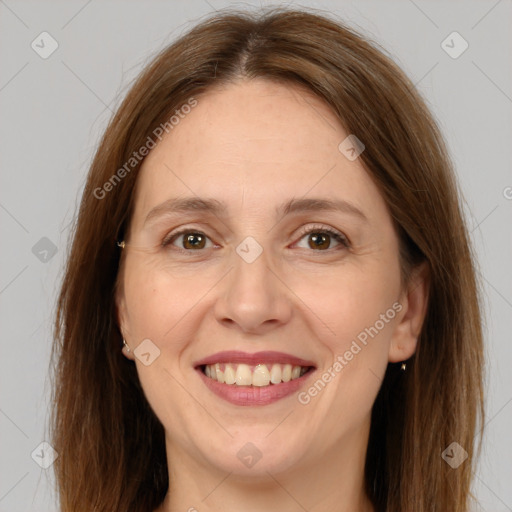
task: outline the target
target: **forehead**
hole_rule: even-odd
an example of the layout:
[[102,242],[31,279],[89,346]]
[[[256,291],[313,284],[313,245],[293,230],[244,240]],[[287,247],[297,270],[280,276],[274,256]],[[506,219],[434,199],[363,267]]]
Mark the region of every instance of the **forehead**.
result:
[[143,164],[138,179],[135,211],[141,214],[171,196],[190,195],[217,197],[227,204],[235,202],[239,206],[267,211],[269,203],[282,203],[283,198],[301,197],[311,193],[331,198],[349,195],[364,202],[379,200],[379,194],[358,158],[351,162],[338,149],[339,144],[348,136],[337,117],[323,100],[300,87],[258,79],[242,81],[217,87],[196,98],[197,106],[181,116],[179,122],[148,155]]

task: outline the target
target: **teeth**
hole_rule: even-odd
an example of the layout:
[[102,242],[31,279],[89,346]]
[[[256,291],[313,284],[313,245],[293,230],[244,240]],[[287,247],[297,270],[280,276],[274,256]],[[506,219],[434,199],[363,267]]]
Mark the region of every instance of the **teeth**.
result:
[[268,366],[264,364],[258,364],[253,367],[246,364],[227,363],[225,364],[217,363],[212,365],[206,365],[204,371],[206,376],[221,383],[225,383],[231,385],[264,387],[270,384],[278,384],[299,378],[307,372],[308,368],[289,364],[272,364],[270,371]]
[[225,377],[223,372],[220,368],[220,364],[216,362],[215,367],[215,374],[216,378],[220,383],[224,383],[225,381]]
[[236,384],[240,386],[243,385],[251,385],[252,383],[252,378],[251,371],[248,365],[244,364],[239,364],[236,371]]
[[281,381],[282,373],[281,366],[275,363],[272,367],[270,374],[270,382],[272,382],[272,384],[279,384]]
[[226,364],[225,367],[224,373],[225,383],[230,385],[235,384],[236,380],[236,375],[234,370],[231,364]]
[[252,385],[262,387],[260,386],[265,386],[269,385],[270,379],[270,374],[266,365],[260,364],[255,367],[252,377]]
[[290,364],[285,364],[282,371],[282,380],[283,382],[287,382],[291,380],[292,376],[292,365]]

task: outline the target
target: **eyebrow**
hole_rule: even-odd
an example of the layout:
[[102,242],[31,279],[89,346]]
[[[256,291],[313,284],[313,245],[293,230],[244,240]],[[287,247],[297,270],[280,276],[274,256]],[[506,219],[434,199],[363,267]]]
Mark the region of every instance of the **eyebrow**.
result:
[[[366,215],[357,207],[353,204],[345,200],[334,200],[318,198],[292,198],[275,209],[276,217],[299,213],[324,211],[329,212],[339,212],[353,215],[366,222],[368,222]],[[227,209],[226,204],[213,198],[186,197],[184,198],[171,198],[151,209],[145,219],[144,224],[164,215],[175,213],[192,213],[197,212],[210,213],[217,216],[225,213]]]

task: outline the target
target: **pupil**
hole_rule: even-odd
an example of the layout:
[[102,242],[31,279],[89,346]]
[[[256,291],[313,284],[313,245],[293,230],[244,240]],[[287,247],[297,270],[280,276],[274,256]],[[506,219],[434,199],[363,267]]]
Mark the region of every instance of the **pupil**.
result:
[[311,237],[315,246],[315,247],[324,249],[326,247],[321,247],[321,245],[326,243],[327,241],[327,245],[329,245],[328,236],[321,234],[316,233],[311,235]]
[[[204,240],[201,234],[189,234],[186,238],[186,240],[185,245],[189,244],[193,247],[197,248],[198,247],[202,248],[202,245],[204,245]],[[193,240],[197,240],[196,242]]]

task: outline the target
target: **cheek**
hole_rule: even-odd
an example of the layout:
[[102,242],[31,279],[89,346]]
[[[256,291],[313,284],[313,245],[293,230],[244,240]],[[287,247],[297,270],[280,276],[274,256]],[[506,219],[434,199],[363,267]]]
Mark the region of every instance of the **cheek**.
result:
[[[332,271],[312,274],[305,273],[297,277],[288,276],[289,286],[300,300],[296,305],[304,312],[304,318],[310,318],[311,329],[322,343],[327,346],[333,355],[342,353],[349,349],[353,340],[359,339],[363,344],[366,339],[379,339],[379,345],[386,352],[391,333],[396,312],[392,307],[399,295],[399,273],[386,270],[377,265],[360,268],[348,265]],[[377,323],[377,335],[374,328]],[[371,329],[371,336],[367,333]],[[380,319],[384,314],[384,320]]]
[[173,414],[174,410],[186,410],[191,407],[191,400],[189,395],[180,384],[183,378],[180,367],[181,355],[193,338],[192,324],[186,321],[188,313],[198,299],[198,294],[190,290],[190,280],[172,278],[164,273],[142,266],[136,260],[126,266],[125,293],[130,329],[135,345],[146,339],[150,340],[160,349],[160,355],[147,367],[136,358],[137,373],[146,398],[162,424],[180,437],[182,443],[190,443],[190,439],[184,433],[188,431],[186,416]]
[[138,265],[136,261],[127,265],[125,284],[125,295],[131,332],[138,337],[154,339],[156,343],[162,343],[171,332],[174,326],[183,319],[201,295],[201,291],[196,288],[197,279],[180,279],[158,269],[152,268],[146,265]]
[[351,426],[357,429],[370,412],[378,392],[387,367],[390,342],[395,324],[397,302],[397,286],[386,286],[387,281],[369,273],[362,275],[347,272],[331,279],[321,292],[315,287],[311,287],[305,283],[298,295],[308,296],[308,304],[316,315],[308,314],[315,326],[311,330],[324,349],[326,354],[323,360],[323,367],[310,385],[299,398],[299,402],[314,410],[316,418],[327,418],[324,426],[326,430],[338,428],[339,424],[346,424],[349,416]]

